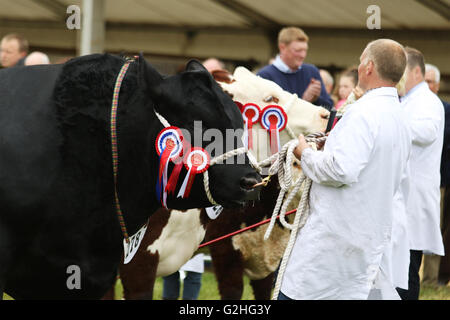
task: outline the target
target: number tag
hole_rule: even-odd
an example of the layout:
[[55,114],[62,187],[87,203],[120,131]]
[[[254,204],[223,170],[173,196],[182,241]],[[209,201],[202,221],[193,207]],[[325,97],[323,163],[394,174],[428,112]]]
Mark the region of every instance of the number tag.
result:
[[206,212],[208,216],[211,220],[215,220],[220,214],[223,210],[223,207],[219,205],[215,206],[205,208]]
[[129,243],[126,242],[126,239],[123,240],[124,250],[124,264],[126,264],[130,262],[134,256],[137,251],[144,236],[147,228],[148,223],[146,223],[138,232],[133,235],[134,236],[129,237]]

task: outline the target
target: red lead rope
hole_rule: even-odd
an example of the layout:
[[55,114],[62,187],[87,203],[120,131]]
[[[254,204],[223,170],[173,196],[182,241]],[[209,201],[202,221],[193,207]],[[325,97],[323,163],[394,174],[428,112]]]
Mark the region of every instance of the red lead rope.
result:
[[[235,235],[246,231],[252,229],[270,222],[271,218],[267,218],[269,219],[264,220],[252,225],[236,231],[220,237],[207,242],[200,245],[198,248],[199,249],[206,246],[233,236]],[[298,209],[294,209],[285,213],[286,216],[296,212],[297,210]],[[276,219],[278,219],[280,215],[278,215]]]

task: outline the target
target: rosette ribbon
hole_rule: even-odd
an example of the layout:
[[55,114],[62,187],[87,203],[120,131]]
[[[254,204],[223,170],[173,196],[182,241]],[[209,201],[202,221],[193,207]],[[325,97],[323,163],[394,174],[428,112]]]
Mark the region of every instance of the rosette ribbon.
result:
[[243,119],[245,124],[244,131],[244,141],[246,144],[245,148],[249,149],[252,149],[253,145],[253,137],[252,130],[253,124],[257,123],[259,120],[261,111],[258,105],[252,103],[248,103],[243,106],[242,105],[241,111]]
[[177,196],[178,197],[187,198],[189,195],[196,175],[204,172],[209,168],[210,162],[210,157],[208,153],[202,148],[198,147],[194,147],[184,156],[184,165],[188,171],[181,187]]
[[171,126],[162,130],[158,135],[155,144],[157,145],[155,146],[159,157],[159,163],[156,190],[157,199],[167,208],[167,193],[166,189],[168,177],[168,166],[170,162],[176,159],[181,158],[183,150],[182,145],[182,141],[183,139],[181,131],[177,127]]
[[269,131],[270,139],[270,145],[272,154],[279,152],[281,147],[279,133],[286,127],[287,121],[287,115],[281,107],[277,105],[267,105],[261,112],[261,118],[260,122],[263,128]]

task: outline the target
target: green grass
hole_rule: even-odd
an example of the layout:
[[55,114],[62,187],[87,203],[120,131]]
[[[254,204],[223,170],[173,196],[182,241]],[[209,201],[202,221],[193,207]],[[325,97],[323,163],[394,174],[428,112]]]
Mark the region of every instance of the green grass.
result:
[[[220,300],[220,297],[217,284],[215,277],[213,273],[208,271],[204,271],[202,278],[202,284],[199,295],[199,300]],[[244,289],[243,293],[242,300],[254,300],[253,292],[249,283],[249,280],[246,276],[244,279]],[[162,300],[162,295],[163,279],[160,277],[156,279],[154,290],[154,300]],[[121,299],[123,290],[119,279],[116,284],[116,299]],[[180,297],[182,294],[183,286],[181,284],[180,293]]]
[[[214,274],[207,270],[203,275],[202,281],[202,285],[199,296],[199,300],[219,300],[220,298],[217,285]],[[421,287],[420,300],[450,300],[450,285],[445,286],[440,286],[422,285]],[[244,290],[242,300],[253,300],[254,298],[252,290],[249,283],[249,279],[245,276],[244,281]],[[154,290],[154,300],[161,300],[162,294],[162,278],[157,278]],[[116,284],[116,299],[122,299],[122,286],[119,279]],[[6,294],[2,297],[6,300],[13,300]]]

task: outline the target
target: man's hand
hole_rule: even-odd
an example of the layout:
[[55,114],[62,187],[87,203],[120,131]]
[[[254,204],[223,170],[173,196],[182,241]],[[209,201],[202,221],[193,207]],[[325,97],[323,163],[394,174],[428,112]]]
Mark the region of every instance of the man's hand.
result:
[[302,153],[306,148],[311,148],[307,142],[302,134],[300,134],[298,138],[299,144],[298,142],[298,146],[294,149],[294,154],[300,161]]
[[313,78],[311,78],[311,80],[308,86],[303,94],[302,99],[307,101],[312,102],[316,101],[320,95],[321,91],[321,83],[320,81]]

